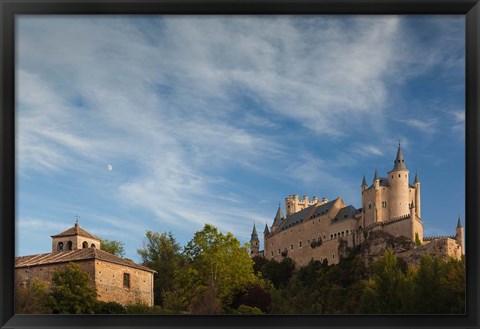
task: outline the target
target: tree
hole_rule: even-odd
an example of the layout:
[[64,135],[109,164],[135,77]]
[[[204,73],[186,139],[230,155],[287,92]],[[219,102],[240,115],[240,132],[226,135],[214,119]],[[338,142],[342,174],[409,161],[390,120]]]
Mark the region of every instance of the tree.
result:
[[125,253],[124,244],[123,242],[116,241],[114,240],[102,239],[100,249],[115,255],[119,257],[125,257]]
[[49,299],[49,303],[52,308],[54,313],[87,314],[93,313],[96,305],[96,296],[97,298],[96,288],[90,284],[90,278],[88,274],[83,271],[78,264],[73,263],[69,263],[61,269],[52,272],[52,291]]
[[101,301],[97,301],[97,303],[95,307],[95,314],[126,314],[127,312],[126,308],[121,304],[117,302],[112,301],[108,302]]
[[51,308],[47,305],[48,297],[48,289],[49,283],[38,278],[33,278],[32,282],[28,282],[28,284],[24,286],[16,286],[15,293],[15,313],[36,314],[34,313],[42,314],[46,314],[52,312]]
[[270,280],[276,288],[282,287],[287,285],[292,275],[295,268],[295,264],[293,260],[287,257],[280,262],[278,262],[272,259],[267,262],[262,266],[260,271],[265,278]]
[[198,282],[202,287],[215,287],[218,292],[218,296],[222,301],[224,305],[230,305],[233,295],[236,291],[246,290],[250,286],[259,281],[255,275],[253,269],[253,261],[249,256],[248,245],[241,245],[239,240],[234,237],[232,233],[222,234],[212,225],[206,224],[202,230],[195,233],[194,238],[185,246],[184,253],[192,269],[191,273],[193,277],[191,279]]
[[375,262],[373,266],[375,271],[374,278],[367,283],[364,293],[361,298],[361,310],[366,313],[392,314],[399,313],[403,313],[405,308],[405,302],[402,297],[407,295],[407,289],[410,286],[406,284],[406,278],[392,250],[388,248],[383,258]]
[[154,278],[154,296],[155,304],[159,305],[163,305],[163,299],[162,294],[175,288],[175,272],[181,268],[183,263],[183,258],[180,252],[180,246],[176,241],[172,233],[159,233],[150,231],[146,231],[146,238],[144,242],[143,249],[138,249],[137,252],[141,257],[143,266],[144,265],[158,272],[157,273]]

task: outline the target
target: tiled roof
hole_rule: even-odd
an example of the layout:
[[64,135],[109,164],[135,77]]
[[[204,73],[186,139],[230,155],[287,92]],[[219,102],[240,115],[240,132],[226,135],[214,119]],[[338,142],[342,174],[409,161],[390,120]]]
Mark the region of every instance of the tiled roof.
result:
[[52,238],[55,237],[70,236],[79,235],[81,236],[99,240],[102,240],[94,236],[83,229],[77,224],[75,224],[75,225],[67,230],[55,235],[51,236]]
[[35,266],[68,262],[72,262],[88,260],[100,260],[134,268],[150,272],[157,272],[149,268],[136,263],[128,259],[119,257],[105,251],[95,248],[85,248],[83,249],[79,249],[57,253],[38,254],[26,256],[16,257],[15,262],[15,267],[17,268]]
[[298,224],[302,223],[307,220],[326,214],[331,209],[333,205],[339,198],[320,205],[316,204],[310,206],[290,215],[289,214],[280,229],[285,229]]
[[347,219],[351,219],[354,218],[356,213],[358,212],[356,208],[351,205],[348,206],[341,209],[340,210],[333,220],[335,222]]
[[[388,180],[388,178],[382,177],[380,177],[379,180],[379,185],[382,187],[389,187]],[[372,189],[374,188],[374,184],[373,184],[367,189]]]

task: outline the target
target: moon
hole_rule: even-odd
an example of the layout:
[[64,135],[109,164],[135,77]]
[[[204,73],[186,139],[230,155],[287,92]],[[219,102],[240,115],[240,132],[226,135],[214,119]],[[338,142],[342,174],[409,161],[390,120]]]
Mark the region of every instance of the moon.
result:
[[113,166],[110,164],[108,164],[107,167],[108,171],[112,171],[113,170]]

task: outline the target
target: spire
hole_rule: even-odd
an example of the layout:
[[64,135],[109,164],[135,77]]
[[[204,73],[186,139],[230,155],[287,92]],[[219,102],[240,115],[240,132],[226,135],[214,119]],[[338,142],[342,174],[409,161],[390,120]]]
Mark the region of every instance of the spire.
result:
[[407,170],[405,162],[401,149],[400,143],[399,142],[396,158],[394,162],[394,166],[393,170],[403,169]]
[[275,217],[274,220],[273,226],[280,226],[284,218],[283,212],[281,208],[280,203]]
[[414,183],[414,184],[419,183],[418,176],[418,172],[416,172]]
[[254,222],[253,231],[252,229],[251,240],[249,241],[258,241],[259,239],[258,240],[258,235],[256,229],[255,224]]
[[378,179],[378,172],[377,167],[375,170],[373,182],[374,181]]
[[366,181],[365,174],[363,177],[363,181],[361,186],[364,187],[364,186],[368,186]]
[[460,217],[458,217],[457,229],[458,228],[464,228],[462,226]]
[[269,230],[267,223],[265,225],[264,234],[269,234],[270,233]]

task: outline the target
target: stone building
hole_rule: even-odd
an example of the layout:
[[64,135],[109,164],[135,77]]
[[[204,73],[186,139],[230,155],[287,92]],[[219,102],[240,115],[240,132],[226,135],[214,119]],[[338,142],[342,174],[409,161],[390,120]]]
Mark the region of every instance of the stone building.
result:
[[90,276],[90,283],[96,287],[99,301],[114,301],[124,305],[139,302],[153,307],[154,300],[153,289],[154,275],[155,271],[125,258],[121,258],[100,249],[101,245],[101,240],[84,230],[77,224],[63,232],[52,236],[52,252],[48,253],[16,257],[15,262],[15,281],[17,285],[26,285],[35,277],[51,283],[52,272],[61,268],[71,262],[79,265],[83,271]]
[[321,261],[327,260],[329,264],[338,263],[341,255],[339,247],[350,247],[358,245],[365,241],[370,232],[381,230],[395,237],[405,237],[414,242],[416,251],[408,251],[413,254],[423,251],[442,256],[448,255],[457,258],[464,254],[464,232],[459,218],[455,236],[441,237],[424,237],[421,213],[420,183],[417,173],[412,186],[409,182],[409,172],[399,143],[393,168],[388,172],[386,177],[379,177],[376,169],[372,183],[369,187],[364,176],[361,186],[362,206],[359,210],[351,205],[346,205],[340,196],[330,201],[325,198],[320,200],[316,196],[310,201],[307,195],[300,199],[298,195],[291,195],[285,198],[286,216],[284,215],[280,204],[271,226],[265,225],[264,234],[264,251],[259,250],[259,240],[254,226],[250,243],[252,255],[262,255],[266,258],[280,261],[287,256],[294,260],[298,266],[304,266],[312,259]]

